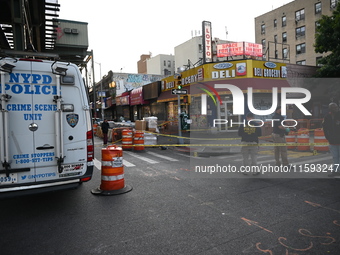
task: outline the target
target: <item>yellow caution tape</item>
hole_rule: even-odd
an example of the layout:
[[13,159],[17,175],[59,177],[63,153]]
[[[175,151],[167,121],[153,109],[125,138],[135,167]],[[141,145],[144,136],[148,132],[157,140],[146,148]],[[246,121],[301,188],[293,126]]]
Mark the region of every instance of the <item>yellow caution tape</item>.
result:
[[132,147],[136,146],[140,147],[144,146],[145,147],[184,147],[182,146],[189,147],[231,147],[256,146],[298,146],[319,145],[330,145],[327,143],[260,143],[258,144],[160,144],[154,145],[132,144],[127,146],[131,147],[132,145]]
[[240,138],[199,138],[187,137],[172,135],[157,133],[152,132],[148,131],[145,131],[143,132],[153,134],[159,136],[163,136],[177,138],[187,139],[198,140],[238,140],[242,138],[238,137]]

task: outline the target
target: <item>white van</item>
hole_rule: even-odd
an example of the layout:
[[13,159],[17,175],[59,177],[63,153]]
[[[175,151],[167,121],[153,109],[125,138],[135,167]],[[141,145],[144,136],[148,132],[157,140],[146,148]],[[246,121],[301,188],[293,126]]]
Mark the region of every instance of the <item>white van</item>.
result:
[[0,62],[1,85],[0,90],[1,99],[0,105],[0,197],[12,195],[27,194],[78,187],[80,183],[91,180],[93,169],[93,161],[94,152],[91,116],[87,91],[77,65],[67,63],[33,59],[22,59],[2,58]]

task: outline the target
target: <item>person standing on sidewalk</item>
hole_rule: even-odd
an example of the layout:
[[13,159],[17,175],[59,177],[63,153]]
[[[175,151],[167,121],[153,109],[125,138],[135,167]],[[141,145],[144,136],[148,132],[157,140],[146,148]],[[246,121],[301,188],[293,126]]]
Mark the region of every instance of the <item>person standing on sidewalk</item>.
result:
[[[285,134],[286,131],[284,126],[282,126],[282,122],[284,118],[281,114],[281,108],[279,105],[276,109],[274,114],[272,118],[277,121],[273,121],[273,131],[272,135],[273,143],[286,143]],[[281,164],[280,158],[281,156],[282,163],[285,167],[289,164],[288,161],[287,148],[284,144],[284,146],[280,146],[274,145],[274,152],[275,156],[276,166],[280,166]]]
[[[246,125],[240,125],[239,129],[238,130],[238,135],[241,136],[241,142],[242,146],[241,150],[243,158],[243,164],[246,166],[256,166],[257,164],[257,159],[259,138],[262,134],[262,131],[260,127],[256,126],[256,123],[249,123],[250,120],[254,119],[254,117],[253,113],[248,113],[246,116]],[[255,172],[254,175],[259,174],[259,172]],[[249,157],[250,155],[250,159],[249,161]]]
[[107,145],[108,140],[108,136],[109,124],[107,120],[108,119],[104,119],[103,124],[102,122],[101,127],[103,135],[103,145]]
[[325,116],[322,124],[325,136],[329,143],[329,148],[333,158],[333,172],[329,175],[330,177],[338,175],[340,175],[340,169],[338,169],[340,166],[340,113],[338,105],[335,103],[330,103],[329,106],[329,113]]

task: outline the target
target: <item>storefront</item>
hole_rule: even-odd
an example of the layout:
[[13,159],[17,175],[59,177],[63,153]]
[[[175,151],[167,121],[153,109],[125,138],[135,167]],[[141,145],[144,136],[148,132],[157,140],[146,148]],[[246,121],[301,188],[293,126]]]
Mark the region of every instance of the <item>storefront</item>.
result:
[[105,119],[112,120],[115,118],[114,113],[114,106],[113,102],[114,100],[111,97],[105,98],[104,104],[105,103],[104,113]]
[[134,121],[143,119],[143,117],[145,117],[144,111],[144,107],[149,104],[149,102],[145,100],[144,101],[143,94],[144,86],[141,87],[137,88],[132,90],[130,93],[130,108],[132,112],[131,113],[132,119],[130,120],[134,122]]
[[166,113],[164,120],[170,123],[168,124],[172,126],[177,126],[178,120],[178,98],[179,96],[180,106],[180,110],[181,114],[183,112],[190,113],[190,106],[189,104],[184,102],[184,96],[173,95],[171,90],[169,90],[161,93],[157,100],[157,104],[162,106],[163,109],[165,109]]
[[[242,60],[219,63],[206,64],[199,67],[184,71],[181,75],[181,80],[182,90],[187,90],[190,97],[190,106],[188,110],[188,104],[184,102],[185,96],[181,96],[181,111],[185,110],[190,113],[191,125],[191,129],[208,128],[212,126],[214,119],[219,119],[226,120],[227,123],[234,122],[240,122],[251,107],[247,102],[251,102],[253,107],[259,110],[266,110],[272,107],[273,96],[279,96],[282,87],[291,87],[286,79],[287,75],[286,64],[269,62],[248,59]],[[172,90],[177,88],[175,77],[168,77],[163,80],[162,93],[157,102],[168,102],[168,120],[177,120],[177,95],[172,95]],[[227,131],[236,130],[237,126],[231,127],[226,124],[224,125],[219,125],[219,131]],[[241,106],[244,110],[243,114],[234,114],[235,110],[235,105]],[[272,116],[261,115],[255,117],[261,119],[265,119]],[[277,94],[273,93],[277,90]]]
[[120,95],[121,96],[116,97],[116,107],[117,117],[116,121],[120,121],[120,118],[121,116],[126,120],[124,121],[131,120],[130,111],[130,92],[125,92]]
[[148,117],[153,116],[157,117],[159,122],[163,122],[165,121],[167,116],[166,112],[166,107],[164,103],[160,103],[157,101],[161,93],[161,81],[157,81],[144,86],[143,87],[143,94],[144,100],[145,100],[149,101],[149,104],[144,106],[144,117]]

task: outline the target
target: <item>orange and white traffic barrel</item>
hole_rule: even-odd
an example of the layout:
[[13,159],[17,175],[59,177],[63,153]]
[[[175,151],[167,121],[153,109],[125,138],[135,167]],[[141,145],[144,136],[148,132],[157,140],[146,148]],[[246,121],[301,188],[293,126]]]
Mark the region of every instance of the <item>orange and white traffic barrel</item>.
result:
[[123,150],[132,150],[133,146],[133,131],[130,129],[123,129],[122,132],[122,146]]
[[[297,150],[300,151],[310,151],[309,138],[309,129],[305,128],[300,128],[297,133],[297,144],[298,142]],[[307,145],[298,145],[300,144],[309,144]]]
[[294,131],[290,131],[286,137],[287,149],[296,149],[296,132]]
[[98,124],[93,124],[93,132],[95,136],[97,132],[97,128]]
[[144,151],[144,132],[142,131],[135,131],[134,136],[134,150],[137,151]]
[[[322,128],[317,128],[319,129],[315,129],[314,134],[314,150],[319,151],[329,151],[328,141],[325,137],[324,132]],[[327,144],[324,144],[325,143]]]
[[132,187],[128,185],[125,185],[124,175],[123,156],[123,152],[122,148],[116,146],[116,145],[112,145],[102,149],[101,184],[99,188],[92,190],[92,194],[99,195],[116,195],[128,192],[132,190]]

